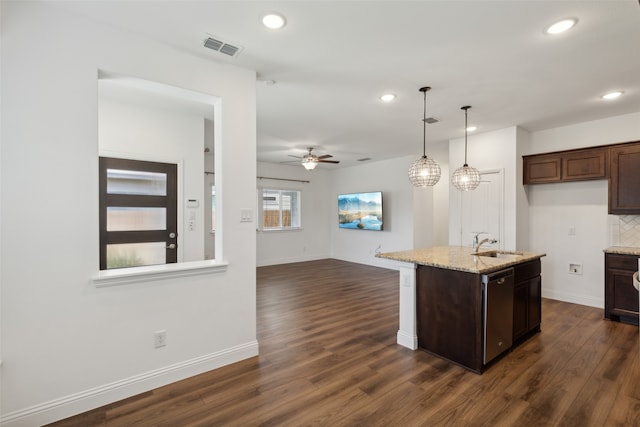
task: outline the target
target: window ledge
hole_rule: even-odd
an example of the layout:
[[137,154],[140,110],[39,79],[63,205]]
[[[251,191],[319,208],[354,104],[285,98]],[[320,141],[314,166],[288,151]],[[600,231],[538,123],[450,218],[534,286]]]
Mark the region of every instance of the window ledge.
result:
[[300,227],[293,227],[289,228],[282,228],[262,229],[258,229],[255,231],[267,233],[278,232],[295,232],[304,230]]
[[142,282],[146,282],[161,279],[177,278],[190,276],[205,275],[212,273],[226,272],[228,264],[214,260],[206,260],[204,261],[194,261],[151,266],[135,267],[100,271],[92,277],[93,284],[97,287],[107,287]]

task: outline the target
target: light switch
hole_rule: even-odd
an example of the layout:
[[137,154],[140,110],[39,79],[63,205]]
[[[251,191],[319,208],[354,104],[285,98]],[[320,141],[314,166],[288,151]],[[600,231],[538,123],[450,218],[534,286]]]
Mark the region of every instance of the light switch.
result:
[[253,214],[252,209],[243,208],[245,209],[241,209],[241,222],[252,222],[252,220]]

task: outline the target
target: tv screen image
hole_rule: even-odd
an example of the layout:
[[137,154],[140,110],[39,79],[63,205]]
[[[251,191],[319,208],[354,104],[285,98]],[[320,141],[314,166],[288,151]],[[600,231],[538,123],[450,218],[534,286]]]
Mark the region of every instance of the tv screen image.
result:
[[339,228],[351,229],[370,230],[381,231],[383,226],[383,217],[382,192],[368,192],[338,195],[339,223]]

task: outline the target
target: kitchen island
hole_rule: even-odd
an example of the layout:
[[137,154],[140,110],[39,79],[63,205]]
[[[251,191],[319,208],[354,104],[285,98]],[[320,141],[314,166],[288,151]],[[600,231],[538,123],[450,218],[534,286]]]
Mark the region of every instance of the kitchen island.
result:
[[474,255],[472,247],[445,246],[377,254],[377,257],[397,261],[400,274],[400,291],[398,344],[413,349],[419,348],[458,364],[478,374],[502,353],[540,330],[540,302],[541,298],[540,259],[545,253],[497,251],[487,250]]

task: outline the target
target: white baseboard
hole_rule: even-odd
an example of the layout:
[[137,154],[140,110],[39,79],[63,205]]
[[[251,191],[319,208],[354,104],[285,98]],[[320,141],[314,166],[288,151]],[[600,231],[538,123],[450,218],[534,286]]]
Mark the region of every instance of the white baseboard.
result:
[[332,258],[349,262],[383,268],[395,270],[398,270],[398,262],[390,260],[381,258],[377,258],[373,255],[366,257],[339,256],[334,254],[330,257]]
[[297,257],[277,259],[261,260],[257,260],[257,267],[261,267],[275,265],[287,264],[299,262],[313,261],[331,258],[327,255],[308,255],[310,256]]
[[418,347],[418,341],[416,335],[410,335],[404,332],[399,330],[397,333],[397,344],[403,346],[412,350],[416,350]]
[[585,296],[566,293],[549,290],[542,287],[542,297],[555,300],[588,306],[599,308],[604,308],[604,300]]
[[129,397],[199,374],[258,355],[258,341],[253,341],[244,344],[175,364],[81,392],[0,416],[0,424],[4,427],[28,427],[50,423]]

